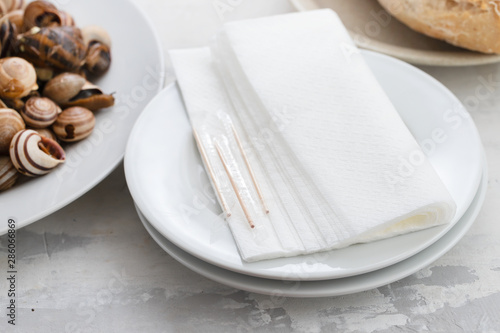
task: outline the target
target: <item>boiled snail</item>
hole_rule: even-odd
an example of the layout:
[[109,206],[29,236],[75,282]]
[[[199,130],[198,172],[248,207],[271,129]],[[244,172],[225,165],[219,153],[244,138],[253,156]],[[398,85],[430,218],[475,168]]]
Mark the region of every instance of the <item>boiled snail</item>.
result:
[[22,174],[31,177],[45,175],[65,161],[65,153],[61,146],[55,141],[40,135],[35,131],[31,130],[24,130],[17,133],[12,140],[9,151],[11,160],[15,168]]
[[33,90],[37,90],[38,88],[36,80],[36,73],[32,64],[21,58],[15,57],[7,58],[0,59],[0,97],[8,99],[12,99],[25,97]]
[[55,27],[34,27],[27,32],[21,35],[18,41],[17,48],[20,56],[28,60],[38,67],[51,67],[65,71],[77,71],[84,65],[87,50],[85,45],[84,45],[80,29],[69,26],[57,26]]
[[104,74],[109,68],[111,63],[111,38],[105,30],[97,26],[90,26],[79,29],[71,15],[58,9],[49,1],[34,1],[27,3],[23,0],[0,0],[0,191],[4,191],[12,187],[21,174],[30,177],[45,175],[64,163],[66,159],[64,149],[58,142],[70,143],[82,140],[92,134],[96,121],[93,111],[112,106],[114,102],[114,96],[105,93],[97,86],[90,82],[86,75],[93,77]]
[[73,97],[79,93],[86,82],[85,78],[77,74],[71,73],[64,73],[55,77],[48,82],[45,87],[43,92],[44,96],[49,98],[58,104],[61,105],[69,101]]
[[63,73],[53,78],[46,84],[43,95],[51,99],[64,108],[76,106],[84,107],[94,111],[112,106],[114,103],[114,97],[111,95],[105,94],[98,86],[94,85],[78,74],[70,73]]
[[93,131],[95,124],[95,118],[93,113],[88,109],[81,107],[72,107],[63,111],[59,116],[53,126],[53,129],[57,137],[61,140],[67,142],[74,142],[79,141],[89,136]]
[[58,105],[48,98],[42,97],[31,97],[25,104],[21,111],[21,115],[27,125],[36,128],[44,128],[48,127],[53,124],[56,120],[58,116],[62,111]]
[[92,75],[102,75],[109,69],[111,62],[111,39],[108,33],[102,28],[98,26],[88,26],[82,29],[82,34],[84,42],[87,47],[87,53],[85,67]]
[[74,26],[74,21],[70,15],[65,12],[58,10],[54,5],[47,1],[33,1],[25,8],[23,22],[23,31],[27,31],[34,27],[68,26]]

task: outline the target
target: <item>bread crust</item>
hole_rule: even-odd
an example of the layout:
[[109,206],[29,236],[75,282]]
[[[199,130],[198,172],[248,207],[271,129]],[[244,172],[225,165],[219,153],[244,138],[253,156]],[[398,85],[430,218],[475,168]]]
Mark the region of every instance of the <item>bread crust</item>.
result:
[[379,0],[380,4],[393,16],[414,30],[432,37],[440,39],[457,46],[485,53],[500,53],[500,0]]

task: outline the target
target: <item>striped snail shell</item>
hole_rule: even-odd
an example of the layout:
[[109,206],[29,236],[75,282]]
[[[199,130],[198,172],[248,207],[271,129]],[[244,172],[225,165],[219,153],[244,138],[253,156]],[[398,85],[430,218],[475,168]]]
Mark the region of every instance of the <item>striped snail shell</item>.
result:
[[48,173],[65,161],[65,153],[61,146],[55,141],[42,136],[32,130],[24,130],[15,134],[10,146],[10,157],[15,168],[24,175],[32,177],[44,175]]
[[44,91],[44,95],[57,103],[64,108],[79,106],[94,111],[104,108],[110,107],[114,105],[114,98],[112,95],[106,94],[97,86],[89,82],[80,75],[71,73],[64,73],[55,77],[46,84]]
[[27,32],[21,35],[18,39],[17,48],[20,56],[28,60],[38,67],[53,67],[59,70],[73,72],[78,70],[84,65],[86,54],[86,48],[83,42],[80,29],[69,26],[55,26],[53,27],[33,27]]
[[0,110],[0,154],[8,154],[10,144],[15,134],[25,129],[25,124],[21,116],[16,111],[11,109],[4,108]]
[[58,105],[48,98],[42,97],[31,97],[25,104],[21,111],[21,115],[27,125],[36,128],[44,128],[48,127],[53,124],[56,120],[58,116],[62,111]]
[[89,136],[93,131],[95,124],[95,118],[93,112],[83,107],[72,107],[65,110],[61,113],[52,127],[57,137],[61,140],[67,142],[74,142],[79,141]]
[[47,138],[57,141],[57,138],[54,132],[49,128],[41,128],[43,129],[37,128],[29,128],[35,131],[40,135]]
[[38,88],[36,81],[37,79],[35,70],[32,64],[21,58],[15,57],[6,58],[0,59],[0,97],[8,99],[13,99],[25,97],[33,90],[37,90]]
[[4,191],[12,187],[15,183],[19,175],[19,174],[11,161],[10,157],[6,156],[0,156],[0,192]]

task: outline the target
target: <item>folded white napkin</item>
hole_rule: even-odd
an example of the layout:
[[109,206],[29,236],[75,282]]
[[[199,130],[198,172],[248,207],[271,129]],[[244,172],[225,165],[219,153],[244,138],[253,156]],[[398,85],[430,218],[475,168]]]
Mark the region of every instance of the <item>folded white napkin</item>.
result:
[[[335,13],[328,9],[231,23],[226,24],[211,48],[176,51],[170,53],[193,127],[198,132],[216,176],[216,180],[232,214],[228,221],[243,260],[251,261],[316,252],[389,237],[450,222],[456,210],[453,200],[431,165],[370,71]],[[231,130],[233,124],[242,139],[270,212],[266,216]],[[215,147],[216,141],[219,145],[256,228],[251,228],[231,185]]]

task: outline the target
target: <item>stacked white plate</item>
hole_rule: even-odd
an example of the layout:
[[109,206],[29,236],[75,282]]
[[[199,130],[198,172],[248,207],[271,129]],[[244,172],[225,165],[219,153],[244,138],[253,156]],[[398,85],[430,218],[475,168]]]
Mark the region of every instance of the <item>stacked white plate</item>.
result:
[[[227,225],[216,217],[221,213],[199,156],[178,86],[174,84],[164,90],[150,103],[137,122],[130,136],[125,158],[126,178],[140,217],[149,233],[162,248],[187,267],[209,278],[236,288],[259,293],[299,297],[336,296],[375,288],[408,276],[430,264],[449,250],[461,239],[473,223],[483,203],[486,189],[487,173],[483,149],[476,127],[458,99],[444,86],[420,70],[396,59],[364,50],[363,55],[388,96],[415,137],[422,145],[430,160],[457,203],[457,214],[451,224],[367,244],[355,245],[344,249],[311,255],[249,263],[242,261]],[[446,139],[437,141],[432,138],[435,130],[444,131]]]

